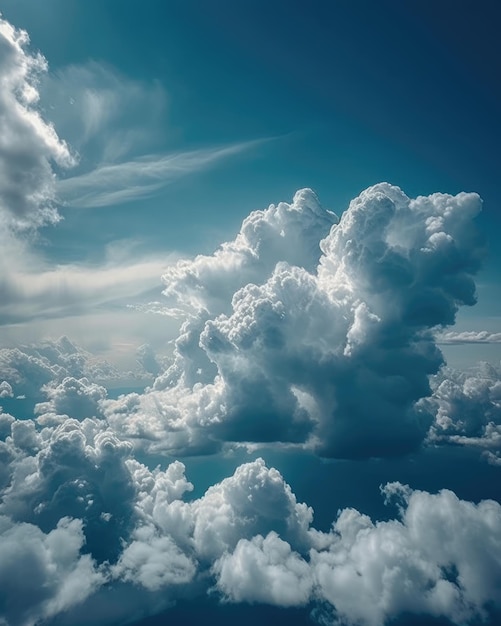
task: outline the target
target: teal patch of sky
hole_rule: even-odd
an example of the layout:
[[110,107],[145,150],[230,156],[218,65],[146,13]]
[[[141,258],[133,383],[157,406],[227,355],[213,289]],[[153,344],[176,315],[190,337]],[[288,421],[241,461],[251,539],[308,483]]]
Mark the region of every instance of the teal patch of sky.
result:
[[[310,453],[294,450],[284,450],[280,451],[264,448],[248,454],[243,449],[228,456],[221,455],[180,457],[186,468],[186,477],[194,486],[194,490],[184,495],[187,500],[192,500],[203,496],[207,489],[232,474],[242,464],[262,456],[268,467],[276,467],[290,485],[299,502],[305,502],[314,509],[313,527],[327,532],[340,509],[352,507],[376,520],[385,520],[399,517],[395,505],[386,505],[379,486],[395,480],[416,489],[434,493],[442,489],[451,489],[461,499],[477,502],[483,499],[501,500],[500,468],[479,460],[479,451],[461,447],[445,446],[439,448],[426,447],[412,455],[396,458],[360,460],[334,460],[322,459]],[[139,452],[135,455],[137,459],[151,467],[158,465],[163,468],[176,459],[156,456],[143,455]]]

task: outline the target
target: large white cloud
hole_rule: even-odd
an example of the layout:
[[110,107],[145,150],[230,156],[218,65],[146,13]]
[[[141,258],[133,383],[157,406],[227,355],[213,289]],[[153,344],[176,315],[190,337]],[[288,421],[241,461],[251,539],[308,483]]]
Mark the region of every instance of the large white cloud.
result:
[[224,244],[213,256],[202,256],[178,263],[164,275],[167,314],[188,316],[175,345],[175,360],[147,394],[107,405],[109,423],[126,434],[150,441],[156,450],[179,452],[217,450],[222,442],[282,442],[306,445],[327,456],[360,457],[400,454],[418,447],[425,436],[434,416],[415,402],[430,393],[429,376],[436,373],[444,360],[434,340],[435,330],[453,324],[459,306],[475,304],[474,274],[479,268],[484,246],[472,222],[482,204],[477,194],[435,194],[410,200],[399,188],[383,183],[365,190],[349,207],[337,225],[334,214],[323,211],[311,190],[298,191],[291,205],[283,203],[249,215],[235,241]]
[[415,613],[447,618],[457,625],[485,618],[489,607],[501,605],[501,560],[498,547],[501,536],[501,506],[495,501],[483,501],[477,505],[459,500],[452,492],[445,490],[435,495],[410,489],[398,483],[390,483],[384,489],[385,495],[402,498],[401,519],[375,523],[368,517],[353,509],[346,509],[340,512],[330,534],[323,536],[324,547],[312,547],[308,556],[302,556],[274,533],[241,540],[232,553],[225,553],[214,565],[218,587],[227,599],[233,602],[263,602],[280,606],[303,606],[315,599],[329,604],[333,623],[379,626],[404,613]]
[[311,552],[311,563],[321,595],[335,607],[338,614],[349,622],[378,626],[396,614],[407,612],[444,616],[456,623],[463,623],[482,616],[490,601],[499,606],[501,599],[501,561],[497,547],[500,540],[501,506],[495,501],[484,501],[477,505],[459,500],[452,492],[445,490],[435,495],[407,489],[397,483],[386,486],[386,494],[400,493],[405,500],[400,521],[374,523],[368,518],[353,510],[344,510],[334,525],[331,545],[327,550]]

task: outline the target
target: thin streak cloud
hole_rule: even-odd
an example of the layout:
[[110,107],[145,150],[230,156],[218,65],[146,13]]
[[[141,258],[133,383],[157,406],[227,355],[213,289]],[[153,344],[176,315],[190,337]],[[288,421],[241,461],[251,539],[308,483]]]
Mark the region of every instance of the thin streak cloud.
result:
[[76,208],[89,208],[110,206],[150,196],[181,177],[209,168],[224,159],[252,149],[264,143],[270,139],[260,139],[233,144],[225,147],[202,149],[164,155],[148,155],[122,163],[103,165],[85,174],[58,181],[57,190],[59,199],[64,205]]

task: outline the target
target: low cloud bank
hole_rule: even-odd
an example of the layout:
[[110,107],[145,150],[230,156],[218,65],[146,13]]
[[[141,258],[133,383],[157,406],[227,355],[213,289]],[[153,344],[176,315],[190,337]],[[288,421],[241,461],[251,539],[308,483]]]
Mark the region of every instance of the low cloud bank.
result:
[[199,499],[185,499],[193,488],[180,461],[151,470],[132,456],[132,446],[117,439],[102,419],[67,420],[37,429],[33,421],[13,421],[0,446],[3,486],[0,507],[0,615],[9,625],[34,624],[57,617],[56,624],[80,624],[78,615],[89,614],[89,623],[119,624],[140,608],[145,614],[161,611],[178,598],[196,597],[209,592],[228,602],[258,602],[282,607],[305,606],[326,610],[325,618],[343,623],[379,626],[406,612],[446,617],[458,625],[484,618],[492,608],[501,605],[501,505],[489,499],[476,504],[458,499],[453,492],[445,490],[432,494],[392,482],[382,489],[382,496],[397,503],[398,518],[380,523],[353,509],[341,510],[328,533],[314,529],[312,508],[300,503],[277,469],[268,468],[262,459],[238,466],[234,474],[209,488]]

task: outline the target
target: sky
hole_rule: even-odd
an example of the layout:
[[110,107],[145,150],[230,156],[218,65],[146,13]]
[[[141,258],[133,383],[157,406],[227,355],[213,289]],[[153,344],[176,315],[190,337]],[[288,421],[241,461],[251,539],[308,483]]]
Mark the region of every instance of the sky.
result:
[[0,0],[0,623],[7,626],[236,623],[384,626],[495,624],[501,615],[501,317],[499,175],[501,46],[498,35],[501,10],[494,2],[351,1],[109,0]]

